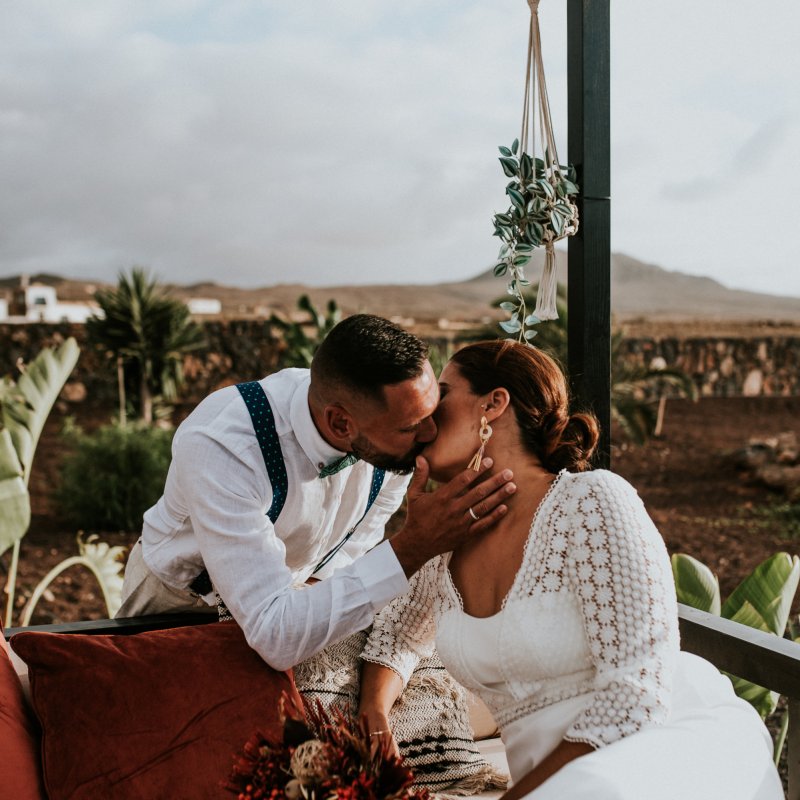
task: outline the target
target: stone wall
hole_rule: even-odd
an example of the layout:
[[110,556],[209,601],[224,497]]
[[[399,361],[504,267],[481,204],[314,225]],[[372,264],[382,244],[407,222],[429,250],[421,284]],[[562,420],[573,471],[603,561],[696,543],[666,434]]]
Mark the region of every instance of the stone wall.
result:
[[[628,357],[645,366],[659,356],[668,366],[680,368],[692,376],[702,396],[800,395],[800,337],[767,336],[758,338],[645,338],[625,339],[623,346]],[[281,345],[267,321],[242,320],[205,322],[207,347],[186,357],[184,367],[186,378],[183,400],[187,403],[196,403],[210,392],[225,385],[266,375],[278,367]],[[69,336],[75,336],[81,348],[81,357],[70,382],[85,387],[87,394],[99,403],[116,403],[116,378],[114,366],[104,355],[88,346],[83,325],[58,324],[0,325],[0,375],[14,374],[17,359],[31,360],[42,347],[56,345]]]
[[644,366],[650,365],[654,358],[663,358],[668,367],[681,369],[692,377],[701,396],[777,396],[800,395],[800,337],[777,336],[754,338],[700,338],[626,339],[623,346],[630,358]]

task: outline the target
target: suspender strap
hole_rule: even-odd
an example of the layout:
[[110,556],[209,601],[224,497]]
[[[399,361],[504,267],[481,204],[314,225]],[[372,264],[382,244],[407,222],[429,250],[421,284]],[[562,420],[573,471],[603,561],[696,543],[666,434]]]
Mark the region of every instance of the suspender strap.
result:
[[[247,407],[272,487],[273,497],[267,515],[274,525],[285,503],[288,492],[288,477],[275,424],[273,413],[266,394],[259,382],[254,381],[240,384],[236,386]],[[213,588],[208,572],[204,569],[192,582],[189,587],[195,594],[202,595],[210,594]]]
[[258,381],[237,384],[237,388],[247,407],[272,487],[273,495],[272,503],[267,515],[274,525],[282,510],[288,494],[288,477],[271,407],[264,389]]
[[385,475],[385,471],[376,467],[373,470],[373,476],[366,508],[360,519],[356,523],[336,546],[326,554],[313,570],[312,575],[316,574],[320,570],[333,558],[349,539],[366,516],[378,495],[381,489]]

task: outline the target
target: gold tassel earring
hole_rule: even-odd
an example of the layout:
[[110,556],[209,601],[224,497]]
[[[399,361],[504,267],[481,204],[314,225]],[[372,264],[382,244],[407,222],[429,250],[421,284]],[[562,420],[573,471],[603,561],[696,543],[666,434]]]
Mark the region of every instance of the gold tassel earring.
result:
[[482,415],[481,422],[481,426],[479,431],[480,447],[470,462],[467,468],[478,472],[482,461],[486,445],[493,433],[492,429],[486,417]]

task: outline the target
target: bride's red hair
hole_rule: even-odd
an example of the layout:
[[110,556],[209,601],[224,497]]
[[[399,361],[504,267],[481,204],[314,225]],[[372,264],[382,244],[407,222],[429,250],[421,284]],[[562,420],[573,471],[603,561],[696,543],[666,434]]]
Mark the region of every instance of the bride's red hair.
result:
[[554,473],[564,468],[574,471],[583,471],[591,468],[590,460],[599,439],[599,428],[596,418],[590,413],[570,413],[568,389],[564,374],[554,359],[536,347],[506,339],[477,342],[466,346],[455,353],[451,359],[476,395],[482,395],[501,387],[509,392],[510,400],[526,449],[538,458],[544,468]]

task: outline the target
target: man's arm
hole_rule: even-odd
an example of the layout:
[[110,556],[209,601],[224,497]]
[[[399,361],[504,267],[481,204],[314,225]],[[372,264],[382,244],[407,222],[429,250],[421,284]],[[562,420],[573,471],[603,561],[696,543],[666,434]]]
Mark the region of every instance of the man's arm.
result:
[[495,478],[485,481],[479,493],[467,488],[464,478],[441,488],[442,498],[422,492],[428,471],[423,467],[413,481],[417,488],[410,497],[410,516],[397,544],[383,543],[332,576],[301,591],[292,588],[293,576],[285,561],[285,548],[264,512],[265,476],[203,432],[190,432],[183,436],[175,452],[176,472],[205,564],[215,588],[244,632],[249,643],[274,669],[285,670],[371,623],[374,613],[408,588],[407,577],[431,557],[482,525],[472,523],[466,507],[479,502],[496,502],[486,493]]

